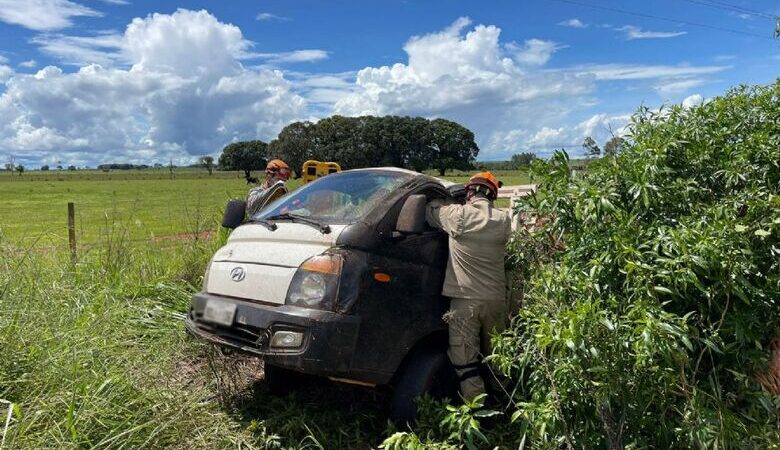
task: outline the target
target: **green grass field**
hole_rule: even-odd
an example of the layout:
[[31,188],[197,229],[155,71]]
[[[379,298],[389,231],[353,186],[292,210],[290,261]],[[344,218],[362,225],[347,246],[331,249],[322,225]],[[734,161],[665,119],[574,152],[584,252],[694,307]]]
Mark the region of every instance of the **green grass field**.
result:
[[[107,238],[106,233],[116,223],[124,224],[123,230],[132,241],[157,240],[186,233],[193,234],[206,230],[213,230],[228,199],[244,197],[249,187],[237,172],[215,172],[210,177],[205,170],[191,169],[177,169],[172,179],[167,168],[141,171],[88,171],[26,172],[22,176],[0,171],[0,229],[9,239],[29,241],[33,239],[60,246],[67,242],[67,202],[75,202],[77,239],[80,245],[90,245]],[[507,185],[528,183],[527,173],[498,171],[496,175]],[[467,181],[470,173],[448,174],[447,179],[458,182]],[[294,189],[300,185],[299,180],[290,180],[289,185]],[[508,202],[500,201],[499,206],[507,206]]]
[[[207,261],[227,235],[217,232],[201,240],[164,238],[214,229],[227,199],[245,196],[247,185],[235,174],[180,169],[172,180],[167,170],[136,172],[29,172],[22,175],[0,173],[0,449],[134,449],[138,448],[211,449],[376,448],[393,431],[386,420],[387,393],[328,382],[315,383],[282,399],[269,394],[262,382],[262,365],[257,359],[223,354],[184,332],[183,318],[191,295],[199,289]],[[75,201],[80,252],[77,264],[71,264],[67,249],[66,204]],[[508,185],[528,182],[523,173],[498,174]],[[464,182],[469,174],[453,174],[451,179]]]

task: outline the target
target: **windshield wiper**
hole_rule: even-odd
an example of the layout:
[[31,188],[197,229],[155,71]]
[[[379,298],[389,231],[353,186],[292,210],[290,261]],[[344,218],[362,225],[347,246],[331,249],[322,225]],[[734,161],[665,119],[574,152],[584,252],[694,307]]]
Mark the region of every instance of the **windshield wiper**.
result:
[[331,232],[330,226],[309,218],[301,216],[288,213],[284,213],[264,218],[264,220],[289,220],[293,222],[303,223],[314,227],[318,229],[321,233],[326,234]]
[[250,222],[254,223],[258,223],[264,226],[271,231],[275,231],[279,227],[274,223],[270,222],[266,219],[250,219]]

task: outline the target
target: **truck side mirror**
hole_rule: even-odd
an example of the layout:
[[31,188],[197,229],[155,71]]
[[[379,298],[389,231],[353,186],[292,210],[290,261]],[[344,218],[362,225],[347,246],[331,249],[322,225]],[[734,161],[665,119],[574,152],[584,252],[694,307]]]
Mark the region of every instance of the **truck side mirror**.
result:
[[427,203],[426,195],[418,194],[409,196],[404,203],[398,217],[396,225],[396,231],[402,233],[412,234],[424,232],[426,223],[425,214],[425,210]]
[[230,200],[227,205],[224,212],[222,222],[222,226],[229,229],[234,229],[243,223],[246,211],[246,202],[242,200]]

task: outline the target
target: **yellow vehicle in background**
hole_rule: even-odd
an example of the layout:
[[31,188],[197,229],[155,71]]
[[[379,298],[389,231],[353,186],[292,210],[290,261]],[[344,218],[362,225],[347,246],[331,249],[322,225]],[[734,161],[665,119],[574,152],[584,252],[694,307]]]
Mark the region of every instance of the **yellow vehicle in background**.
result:
[[334,173],[340,172],[341,168],[339,164],[335,162],[324,162],[313,160],[307,160],[302,167],[302,176],[303,184],[313,181],[321,177]]

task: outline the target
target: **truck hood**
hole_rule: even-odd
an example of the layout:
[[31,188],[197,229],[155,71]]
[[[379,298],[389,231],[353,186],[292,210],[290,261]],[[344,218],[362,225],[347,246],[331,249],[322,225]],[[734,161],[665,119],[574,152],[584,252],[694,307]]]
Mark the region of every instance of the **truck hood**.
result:
[[277,228],[274,232],[259,224],[249,224],[243,225],[234,230],[225,246],[216,252],[209,267],[205,287],[207,293],[283,305],[291,281],[298,267],[308,258],[317,255],[334,246],[339,235],[346,225],[331,225],[331,233],[325,234],[307,224],[293,223],[280,221],[276,222]]
[[270,265],[296,268],[308,258],[321,253],[325,250],[335,245],[337,238],[346,225],[331,225],[331,233],[324,234],[309,225],[279,221],[276,230],[272,231],[263,225],[255,224],[242,225],[233,231],[225,246],[216,252],[213,258],[213,262],[235,262]]

